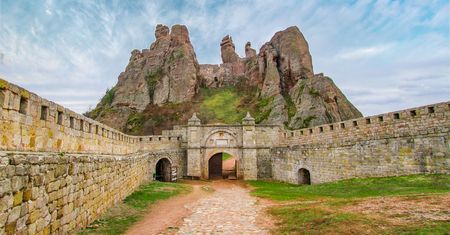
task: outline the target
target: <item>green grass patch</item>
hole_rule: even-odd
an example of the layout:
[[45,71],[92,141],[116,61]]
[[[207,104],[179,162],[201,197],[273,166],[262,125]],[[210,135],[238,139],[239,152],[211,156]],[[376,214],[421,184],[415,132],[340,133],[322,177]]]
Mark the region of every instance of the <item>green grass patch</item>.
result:
[[381,196],[408,195],[414,194],[437,193],[445,193],[450,192],[450,175],[440,174],[434,174],[432,175],[414,175],[394,177],[367,178],[361,179],[352,179],[314,185],[296,185],[284,183],[257,181],[249,181],[249,184],[255,187],[253,195],[276,200],[291,200],[301,198],[319,198],[323,197],[338,198],[355,198]]
[[185,193],[190,191],[190,187],[184,184],[174,183],[167,183],[155,181],[141,186],[133,193],[124,199],[124,201],[111,208],[99,219],[94,222],[87,228],[81,230],[79,234],[122,234],[132,225],[143,217],[149,206],[159,200],[164,200],[181,193]]
[[245,111],[239,109],[239,105],[241,101],[242,97],[239,95],[234,87],[222,87],[224,88],[205,89],[201,89],[201,94],[203,98],[202,103],[200,107],[200,111],[199,115],[201,119],[207,122],[222,122],[228,124],[240,123],[242,119],[245,115]]
[[392,224],[387,220],[382,211],[378,214],[364,214],[344,209],[368,198],[394,196],[403,196],[401,200],[410,200],[425,196],[443,196],[450,193],[450,175],[438,174],[431,175],[415,175],[392,177],[353,179],[314,185],[296,185],[284,183],[257,181],[247,181],[254,188],[252,194],[257,196],[279,201],[292,201],[287,204],[276,206],[269,209],[269,213],[276,217],[278,222],[275,232],[281,234],[447,234],[450,229],[450,221],[437,221],[403,222],[403,224]]
[[446,235],[450,234],[450,221],[442,221],[438,222],[435,222],[417,225],[411,226],[402,226],[391,229],[388,231],[384,233],[386,234],[393,234],[414,235],[418,234],[429,235]]

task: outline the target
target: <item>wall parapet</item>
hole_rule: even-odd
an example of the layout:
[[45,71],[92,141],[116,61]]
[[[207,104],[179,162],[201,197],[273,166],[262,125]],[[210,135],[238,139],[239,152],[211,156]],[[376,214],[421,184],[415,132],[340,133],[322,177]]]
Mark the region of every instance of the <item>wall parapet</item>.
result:
[[0,80],[0,150],[42,152],[98,153],[103,154],[128,154],[148,149],[154,150],[174,148],[179,148],[181,141],[180,136],[165,135],[151,136],[131,136],[94,120],[86,117],[62,106],[47,100],[25,89],[1,79]]
[[448,133],[450,130],[450,125],[449,121],[450,115],[450,102],[442,102],[434,104],[376,115],[316,126],[292,131],[284,130],[280,146],[293,146],[298,145],[314,147],[314,145],[345,145],[345,143],[351,144],[363,140],[386,139],[390,138],[425,135],[430,135],[434,133]]

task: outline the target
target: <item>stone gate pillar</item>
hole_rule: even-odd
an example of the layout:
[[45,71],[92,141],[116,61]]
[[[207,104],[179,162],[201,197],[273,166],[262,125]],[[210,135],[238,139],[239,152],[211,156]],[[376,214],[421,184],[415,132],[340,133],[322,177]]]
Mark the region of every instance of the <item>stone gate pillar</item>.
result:
[[246,117],[242,121],[243,135],[242,133],[243,142],[242,140],[243,146],[242,153],[241,170],[243,171],[244,179],[247,180],[257,180],[257,161],[256,140],[256,136],[255,119],[247,112]]
[[188,121],[187,134],[187,175],[193,177],[201,177],[201,147],[200,149],[201,143],[201,126],[200,128],[201,123],[200,119],[197,117],[195,111],[193,115]]

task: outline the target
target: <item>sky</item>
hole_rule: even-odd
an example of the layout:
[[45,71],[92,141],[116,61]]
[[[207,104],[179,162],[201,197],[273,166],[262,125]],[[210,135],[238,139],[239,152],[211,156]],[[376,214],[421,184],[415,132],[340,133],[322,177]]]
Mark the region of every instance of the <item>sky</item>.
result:
[[219,41],[227,34],[232,36],[238,54],[244,57],[244,45],[249,40],[256,51],[277,32],[293,25],[298,26],[309,43],[315,73],[323,73],[332,78],[347,97],[365,116],[450,100],[450,0],[347,1],[343,0],[295,0],[271,1],[265,0],[243,1],[216,1],[198,0],[124,1],[12,0],[0,0],[0,77],[25,88],[45,98],[81,113],[96,105],[107,89],[115,85],[119,74],[124,71],[132,50],[148,48],[154,40],[154,30],[157,24],[183,24],[187,26],[199,63],[217,64],[221,62]]

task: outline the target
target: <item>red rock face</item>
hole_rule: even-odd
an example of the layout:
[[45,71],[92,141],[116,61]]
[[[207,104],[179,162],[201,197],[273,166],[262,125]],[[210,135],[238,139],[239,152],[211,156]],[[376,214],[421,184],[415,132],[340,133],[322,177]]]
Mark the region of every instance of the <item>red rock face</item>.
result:
[[281,74],[282,82],[284,91],[289,91],[297,82],[300,79],[312,78],[314,76],[312,62],[308,44],[303,35],[295,25],[282,31],[277,32],[270,41],[270,44],[275,48],[279,55],[278,64],[278,68]]
[[246,58],[251,58],[255,56],[256,56],[256,50],[252,48],[251,47],[251,43],[249,42],[247,42],[245,46],[245,50]]
[[240,58],[239,57],[236,53],[235,50],[235,46],[233,42],[231,37],[228,35],[226,35],[222,40],[220,44],[221,50],[222,63],[234,63],[239,62]]
[[165,37],[169,35],[169,29],[168,27],[164,25],[159,24],[156,26],[155,35],[156,40],[161,39],[159,38]]

